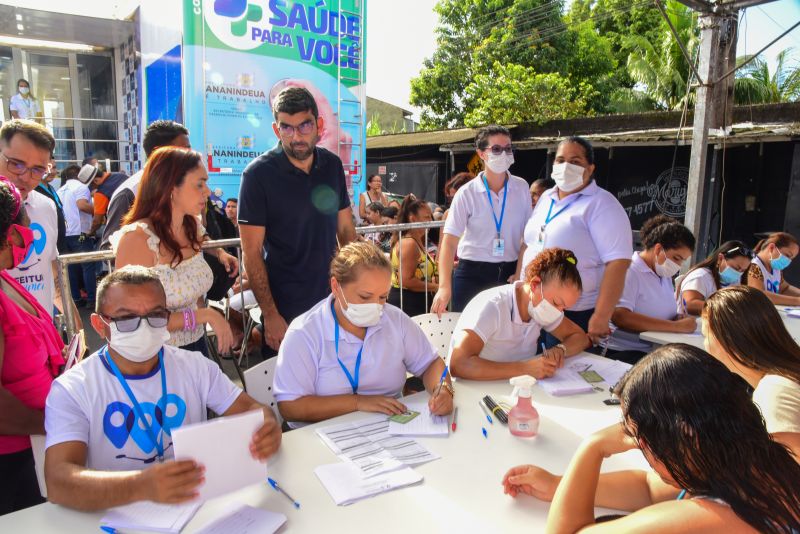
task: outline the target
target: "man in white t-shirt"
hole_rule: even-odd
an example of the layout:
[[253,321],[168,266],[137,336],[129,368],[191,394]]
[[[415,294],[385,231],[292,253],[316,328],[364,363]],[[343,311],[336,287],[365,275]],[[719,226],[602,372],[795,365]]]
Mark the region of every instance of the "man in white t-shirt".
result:
[[55,141],[51,133],[42,126],[32,121],[15,119],[7,122],[0,129],[0,174],[10,179],[19,190],[24,201],[24,206],[34,233],[34,242],[23,262],[9,272],[49,313],[53,313],[54,305],[62,309],[60,297],[54,286],[57,252],[58,226],[57,211],[54,203],[42,194],[34,191],[49,170],[50,156],[55,147]]
[[[97,168],[87,164],[82,169],[75,165],[71,165],[62,172],[63,184],[57,193],[62,203],[66,224],[66,236],[65,241],[67,252],[72,254],[90,252],[94,250],[94,239],[88,235],[93,221],[94,207],[92,201],[92,195],[87,185],[96,176]],[[95,297],[97,264],[93,262],[69,265],[68,269],[72,299],[80,306],[86,305],[90,308],[94,307]],[[84,302],[81,297],[80,290],[81,286],[85,289],[87,296]]]
[[98,288],[98,313],[92,315],[92,326],[109,344],[65,373],[54,382],[45,408],[46,450],[45,474],[49,501],[81,510],[103,509],[146,499],[162,503],[177,503],[192,500],[203,481],[203,467],[190,460],[175,461],[171,437],[174,429],[206,420],[207,409],[224,416],[263,409],[265,422],[253,435],[249,448],[253,457],[263,461],[276,452],[280,444],[281,430],[272,411],[243,392],[211,361],[201,355],[164,344],[169,337],[167,326],[170,315],[163,286],[153,269],[129,265],[106,276]]

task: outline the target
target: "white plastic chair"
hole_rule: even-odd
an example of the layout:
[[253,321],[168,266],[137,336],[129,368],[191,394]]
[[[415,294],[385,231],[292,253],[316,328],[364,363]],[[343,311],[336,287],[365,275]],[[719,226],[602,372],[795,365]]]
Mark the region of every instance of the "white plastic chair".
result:
[[278,409],[272,390],[275,368],[277,361],[277,356],[266,360],[249,369],[244,372],[244,385],[247,393],[258,402],[272,409],[279,423],[282,424],[283,420]]
[[448,312],[442,314],[441,320],[436,314],[431,313],[415,316],[411,318],[414,322],[418,324],[439,354],[445,358],[445,362],[449,365],[450,349],[450,342],[454,329],[461,314],[454,312]]

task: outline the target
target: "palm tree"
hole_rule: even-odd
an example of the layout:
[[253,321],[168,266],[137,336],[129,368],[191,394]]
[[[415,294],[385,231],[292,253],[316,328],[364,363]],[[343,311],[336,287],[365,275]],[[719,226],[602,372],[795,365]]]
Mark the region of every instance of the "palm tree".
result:
[[800,100],[800,70],[790,48],[781,51],[777,56],[775,72],[771,73],[767,62],[760,56],[755,57],[748,55],[737,58],[737,67],[752,59],[749,63],[737,72],[734,88],[734,96],[736,104],[753,104],[791,102]]
[[[643,97],[654,103],[656,109],[669,110],[681,108],[690,92],[686,90],[690,72],[690,68],[666,21],[662,20],[661,29],[656,39],[652,41],[641,35],[630,35],[624,41],[624,46],[630,51],[627,60],[627,69],[630,76],[637,84],[635,88],[640,95],[640,102]],[[690,56],[694,58],[700,41],[696,13],[676,0],[667,0],[665,8],[668,16]]]

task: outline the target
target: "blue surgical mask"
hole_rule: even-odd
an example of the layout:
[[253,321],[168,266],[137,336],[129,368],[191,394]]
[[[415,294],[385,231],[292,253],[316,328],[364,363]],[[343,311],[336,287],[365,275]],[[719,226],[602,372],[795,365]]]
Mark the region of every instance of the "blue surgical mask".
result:
[[737,284],[739,284],[741,279],[742,274],[731,266],[727,265],[724,269],[719,272],[720,278],[721,283],[726,286]]
[[771,267],[776,270],[781,271],[787,268],[790,264],[791,260],[778,250],[779,254],[778,258],[772,259],[771,257]]

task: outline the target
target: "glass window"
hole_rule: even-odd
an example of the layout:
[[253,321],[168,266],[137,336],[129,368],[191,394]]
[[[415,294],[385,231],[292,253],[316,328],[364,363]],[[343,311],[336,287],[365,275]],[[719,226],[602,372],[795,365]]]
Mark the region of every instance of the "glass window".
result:
[[9,106],[10,99],[16,91],[16,79],[14,78],[12,54],[11,48],[0,46],[0,121],[4,121],[11,118]]
[[[81,109],[83,119],[106,119],[97,121],[87,120],[80,122],[84,139],[107,140],[114,140],[118,137],[117,123],[107,121],[117,119],[114,72],[111,56],[99,55],[78,54],[77,59]],[[85,157],[95,157],[101,161],[107,158],[114,160],[119,160],[119,144],[114,141],[105,142],[87,141],[85,145]],[[118,165],[114,163],[114,170],[119,169]]]
[[55,154],[57,160],[73,160],[77,159],[74,138],[75,131],[73,123],[70,119],[74,117],[73,111],[68,60],[66,55],[35,53],[29,53],[29,60],[31,93],[39,105],[41,114],[44,118],[44,125],[52,131],[57,140]]

